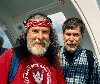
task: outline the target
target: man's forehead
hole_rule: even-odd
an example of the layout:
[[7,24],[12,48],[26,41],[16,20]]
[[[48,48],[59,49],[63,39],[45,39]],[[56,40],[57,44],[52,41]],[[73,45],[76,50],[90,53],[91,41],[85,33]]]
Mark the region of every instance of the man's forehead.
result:
[[30,30],[51,30],[49,28],[43,27],[31,27]]
[[62,33],[69,32],[80,32],[81,34],[80,28],[78,27],[74,27],[76,28],[70,28],[64,29],[66,30]]
[[78,26],[76,27],[69,27],[64,30],[80,30],[80,27]]

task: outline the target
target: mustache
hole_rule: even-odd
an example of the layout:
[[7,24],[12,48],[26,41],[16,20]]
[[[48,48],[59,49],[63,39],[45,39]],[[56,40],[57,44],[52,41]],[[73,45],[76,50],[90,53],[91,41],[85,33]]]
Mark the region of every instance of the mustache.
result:
[[69,43],[65,42],[65,45],[76,45],[77,43],[76,42],[72,43]]
[[34,40],[30,43],[33,44],[33,45],[37,43],[45,44],[45,46],[48,42],[44,40]]

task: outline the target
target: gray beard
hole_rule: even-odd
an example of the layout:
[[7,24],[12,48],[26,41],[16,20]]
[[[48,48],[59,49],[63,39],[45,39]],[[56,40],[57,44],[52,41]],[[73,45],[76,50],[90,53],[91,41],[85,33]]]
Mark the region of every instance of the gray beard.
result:
[[44,55],[46,53],[50,43],[49,42],[43,47],[41,47],[37,49],[37,47],[33,46],[32,45],[29,41],[27,44],[27,46],[28,50],[33,54],[39,57]]

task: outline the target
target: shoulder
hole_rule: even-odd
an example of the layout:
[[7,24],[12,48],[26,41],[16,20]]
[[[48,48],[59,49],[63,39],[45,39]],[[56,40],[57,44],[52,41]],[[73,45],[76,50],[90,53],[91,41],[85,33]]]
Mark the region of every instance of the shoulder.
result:
[[86,53],[88,56],[92,56],[94,59],[97,58],[97,57],[92,50],[86,49],[85,48]]
[[93,55],[93,52],[91,50],[87,49],[85,49],[86,53],[86,54],[90,54]]
[[13,49],[9,49],[5,51],[0,57],[0,64],[1,66],[0,67],[4,67],[8,69],[9,69],[10,65],[13,55],[14,50]]
[[86,49],[85,48],[88,59],[94,60],[91,62],[95,62],[94,63],[95,66],[99,64],[97,56],[95,55],[93,51]]
[[5,54],[10,55],[14,53],[14,49],[12,48],[7,50],[3,53]]
[[90,50],[82,47],[80,47],[79,52],[81,50],[82,53],[86,54],[86,56],[91,55],[93,56],[94,53]]
[[1,57],[0,55],[0,78],[3,78],[5,80],[6,77],[7,79],[10,68],[10,66],[13,54],[13,49],[8,49],[10,50],[6,50],[2,55]]
[[11,49],[5,50],[5,52],[1,55],[0,59],[4,60],[8,60],[12,58],[14,51],[12,47]]
[[84,49],[87,57],[87,59],[91,59],[94,60],[94,55],[93,51],[92,51],[88,49]]

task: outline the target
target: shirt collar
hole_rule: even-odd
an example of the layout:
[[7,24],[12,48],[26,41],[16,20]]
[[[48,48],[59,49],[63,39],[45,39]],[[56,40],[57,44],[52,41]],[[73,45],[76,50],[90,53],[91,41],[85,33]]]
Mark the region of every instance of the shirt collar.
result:
[[79,56],[80,56],[82,51],[82,47],[80,46],[78,46],[77,50],[75,52],[71,53],[67,52],[64,47],[63,50],[63,54],[65,57],[67,59],[72,60],[70,59],[75,59]]

